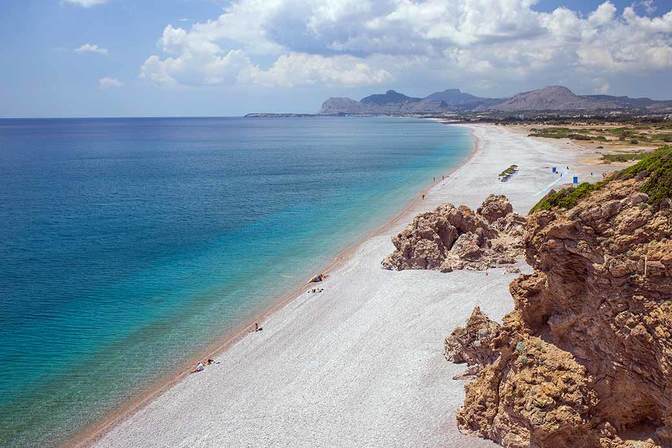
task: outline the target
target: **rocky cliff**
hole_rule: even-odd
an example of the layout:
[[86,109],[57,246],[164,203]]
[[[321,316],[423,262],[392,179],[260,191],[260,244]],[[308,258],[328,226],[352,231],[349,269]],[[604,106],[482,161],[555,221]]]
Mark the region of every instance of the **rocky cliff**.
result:
[[479,270],[498,265],[513,264],[517,258],[522,257],[522,238],[524,218],[514,213],[511,204],[505,196],[491,194],[475,212],[464,205],[459,207],[450,204],[442,205],[433,211],[424,213],[418,216],[399,234],[392,239],[396,250],[381,262],[385,268],[394,270],[415,269],[435,269],[445,272],[466,268]]
[[446,356],[451,361],[468,363],[476,378],[467,385],[465,402],[457,417],[460,428],[493,440],[506,447],[672,447],[672,200],[672,148],[662,148],[632,167],[591,188],[550,194],[528,219],[524,240],[526,257],[535,272],[518,278],[509,286],[516,308],[498,325],[476,310],[466,327],[457,329],[446,339]]

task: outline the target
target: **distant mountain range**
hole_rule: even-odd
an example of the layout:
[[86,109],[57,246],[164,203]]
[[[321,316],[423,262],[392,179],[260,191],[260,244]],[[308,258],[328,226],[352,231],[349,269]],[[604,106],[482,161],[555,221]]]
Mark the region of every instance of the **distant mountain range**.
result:
[[625,110],[658,113],[672,112],[672,101],[658,101],[647,98],[630,98],[626,96],[592,95],[577,95],[564,86],[550,86],[544,88],[518,94],[510,98],[495,99],[479,97],[454,89],[434,93],[423,98],[410,97],[390,89],[385,94],[373,94],[358,101],[344,97],[330,98],[323,103],[320,113],[332,115],[339,114],[351,115],[362,114],[413,114],[463,112],[492,112],[509,113],[535,111],[543,112],[558,111],[566,112],[575,111],[587,111],[591,112]]

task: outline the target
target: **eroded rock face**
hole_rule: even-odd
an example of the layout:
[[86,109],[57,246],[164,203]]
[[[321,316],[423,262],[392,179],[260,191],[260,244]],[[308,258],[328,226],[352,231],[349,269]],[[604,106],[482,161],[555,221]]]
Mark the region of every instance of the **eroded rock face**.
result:
[[412,269],[433,269],[445,272],[465,268],[482,270],[492,266],[515,263],[517,257],[521,257],[523,252],[522,238],[525,219],[514,213],[511,204],[505,196],[490,195],[476,212],[465,206],[456,207],[451,204],[442,205],[433,211],[424,213],[416,217],[411,224],[393,239],[395,252],[383,260],[383,266],[387,269],[397,270]]
[[448,360],[455,363],[465,363],[470,367],[480,367],[495,360],[497,356],[496,350],[492,350],[493,344],[493,339],[499,335],[500,325],[493,321],[481,312],[480,308],[476,307],[473,311],[467,323],[466,327],[458,327],[445,341],[445,355]]
[[504,195],[493,195],[488,196],[481,206],[477,209],[477,213],[486,219],[490,224],[494,223],[499,219],[505,217],[514,212],[511,204]]
[[[465,404],[457,416],[460,429],[489,438],[507,447],[672,447],[672,212],[665,204],[649,205],[647,196],[639,191],[644,179],[613,180],[581,201],[573,209],[538,212],[529,217],[524,239],[527,260],[535,270],[532,274],[519,276],[510,286],[516,307],[497,328],[490,324],[487,338],[461,338],[458,344],[452,336],[446,341],[446,354],[452,360],[478,363],[476,379],[466,386]],[[479,313],[478,319],[452,334],[471,334],[488,319]]]

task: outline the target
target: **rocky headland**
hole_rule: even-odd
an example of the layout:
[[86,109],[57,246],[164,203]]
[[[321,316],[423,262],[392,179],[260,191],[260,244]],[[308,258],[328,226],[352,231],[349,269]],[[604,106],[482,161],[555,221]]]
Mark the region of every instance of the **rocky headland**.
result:
[[[522,242],[526,257],[535,272],[517,278],[509,286],[516,308],[498,324],[476,309],[464,327],[457,328],[444,342],[447,360],[467,364],[474,379],[466,385],[466,399],[456,418],[460,429],[492,440],[508,448],[529,447],[644,448],[672,446],[672,147],[659,149],[635,165],[599,183],[550,193],[534,208],[527,221]],[[430,218],[420,218],[416,227]],[[432,257],[432,264],[442,264]]]
[[462,269],[483,270],[493,266],[514,264],[523,254],[522,238],[525,218],[513,212],[513,207],[506,197],[501,195],[490,195],[475,212],[465,205],[457,207],[452,204],[445,204],[432,211],[420,214],[400,233],[393,238],[393,243],[396,249],[392,254],[384,259],[382,263],[386,269],[394,270],[417,269],[431,269],[446,272]]

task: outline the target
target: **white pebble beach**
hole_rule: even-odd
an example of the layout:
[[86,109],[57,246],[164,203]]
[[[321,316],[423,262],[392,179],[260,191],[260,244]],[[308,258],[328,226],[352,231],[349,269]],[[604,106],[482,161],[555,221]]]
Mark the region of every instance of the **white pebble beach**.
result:
[[[476,305],[492,318],[499,320],[514,307],[507,286],[516,275],[497,268],[484,272],[387,271],[381,267],[381,260],[393,251],[391,239],[418,213],[448,202],[476,207],[491,193],[508,195],[517,213],[525,214],[559,177],[551,173],[551,166],[570,166],[571,175],[582,175],[595,168],[578,167],[578,152],[563,141],[537,140],[495,125],[469,125],[479,147],[469,160],[436,185],[403,216],[359,245],[318,287],[325,290],[319,293],[305,292],[263,320],[263,331],[249,334],[215,357],[219,363],[207,366],[203,372],[191,374],[90,442],[100,448],[147,447],[492,447],[491,442],[458,432],[455,415],[464,398],[464,381],[453,380],[465,367],[447,362],[443,354],[444,339],[457,326],[463,324]],[[520,169],[508,182],[500,182],[497,175],[513,163]],[[530,269],[521,261],[521,269]]]

